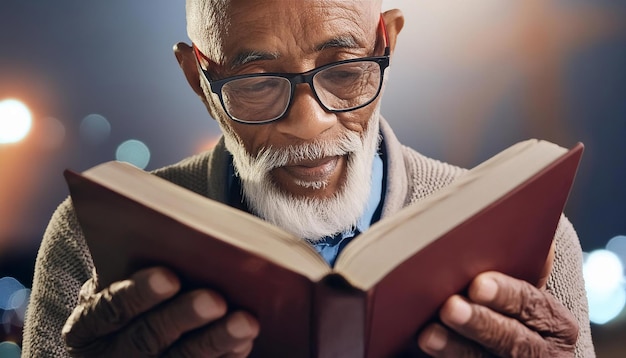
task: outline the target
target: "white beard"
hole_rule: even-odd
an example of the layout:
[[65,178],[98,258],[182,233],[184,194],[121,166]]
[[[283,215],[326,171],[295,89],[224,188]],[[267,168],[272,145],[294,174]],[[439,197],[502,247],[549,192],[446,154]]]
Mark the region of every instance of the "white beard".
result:
[[[238,138],[228,131],[224,131],[226,149],[233,155],[234,167],[242,183],[243,195],[249,208],[259,217],[290,232],[303,239],[314,241],[354,228],[365,210],[370,196],[372,163],[379,144],[379,108],[376,108],[368,124],[368,128],[362,139],[357,133],[346,129],[337,141],[315,142],[283,148],[264,148],[254,157],[250,156]],[[347,154],[347,169],[345,181],[338,192],[327,198],[320,198],[295,196],[278,187],[270,177],[270,170],[293,162],[305,159],[313,160],[328,156],[343,156]],[[295,181],[296,184],[306,188],[319,189],[326,187],[327,182],[311,182]]]

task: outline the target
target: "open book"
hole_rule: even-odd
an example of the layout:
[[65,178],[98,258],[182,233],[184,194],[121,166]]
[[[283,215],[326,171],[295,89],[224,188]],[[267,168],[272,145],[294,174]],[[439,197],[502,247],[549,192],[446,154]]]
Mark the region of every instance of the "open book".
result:
[[209,287],[222,293],[231,307],[248,310],[259,319],[261,330],[253,352],[254,356],[291,357],[322,356],[379,357],[393,355],[415,344],[415,335],[450,295],[461,292],[478,273],[494,270],[537,284],[584,148],[581,143],[569,150],[545,141],[530,140],[514,145],[471,170],[447,187],[375,224],[346,247],[332,268],[304,241],[256,217],[208,199],[127,164],[115,162],[101,164],[81,174],[69,171],[65,173],[75,209],[93,257],[101,286],[126,278],[135,270],[151,265],[166,265],[182,276],[187,287]]

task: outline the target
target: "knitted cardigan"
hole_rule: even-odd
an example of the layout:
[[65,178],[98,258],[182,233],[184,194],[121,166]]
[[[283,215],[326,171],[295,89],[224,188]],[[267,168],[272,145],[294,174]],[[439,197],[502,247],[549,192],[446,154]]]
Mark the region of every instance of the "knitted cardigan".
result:
[[[57,208],[48,226],[39,250],[35,266],[33,286],[24,329],[23,357],[68,357],[61,335],[62,327],[76,304],[80,288],[94,273],[93,263],[69,198]],[[382,217],[391,215],[404,206],[422,199],[448,184],[463,173],[463,169],[428,158],[400,144],[385,120],[381,118],[381,130],[384,140],[387,159],[387,182]],[[564,216],[559,224],[555,238],[555,256],[553,268],[547,283],[547,290],[561,302],[575,315],[580,328],[575,357],[595,357],[591,339],[587,303],[582,275],[582,254],[577,235],[568,220]],[[215,200],[226,202],[226,183],[228,155],[222,140],[213,150],[186,159],[177,164],[156,170],[155,174],[188,189]]]

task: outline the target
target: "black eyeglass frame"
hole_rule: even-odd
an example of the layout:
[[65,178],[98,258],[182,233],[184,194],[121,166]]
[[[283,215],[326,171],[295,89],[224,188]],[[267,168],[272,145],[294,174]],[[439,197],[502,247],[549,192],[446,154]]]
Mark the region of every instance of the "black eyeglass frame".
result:
[[[198,65],[209,85],[212,92],[218,95],[223,109],[230,119],[237,122],[247,124],[264,124],[279,120],[285,117],[288,113],[293,101],[296,87],[296,85],[303,83],[308,84],[316,100],[324,110],[334,113],[349,112],[365,107],[374,101],[379,95],[382,88],[385,70],[389,65],[390,60],[389,55],[389,48],[387,47],[383,56],[378,56],[358,58],[334,62],[313,69],[302,73],[272,73],[250,74],[239,75],[213,81],[210,78],[209,72]],[[289,100],[282,113],[274,118],[258,121],[250,121],[237,118],[230,114],[225,104],[222,91],[223,86],[232,81],[247,78],[261,78],[263,77],[278,77],[283,78],[289,81],[291,85]],[[327,107],[320,99],[313,83],[314,76],[321,71],[337,66],[357,62],[374,62],[378,64],[380,69],[380,78],[377,91],[371,99],[364,103],[355,107],[343,109],[332,109]]]

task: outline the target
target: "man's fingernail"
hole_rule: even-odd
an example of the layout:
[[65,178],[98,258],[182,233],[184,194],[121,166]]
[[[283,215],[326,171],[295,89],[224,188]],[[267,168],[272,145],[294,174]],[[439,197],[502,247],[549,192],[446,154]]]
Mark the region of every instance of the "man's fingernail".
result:
[[254,333],[249,321],[243,314],[239,313],[234,313],[228,320],[226,324],[227,330],[233,337],[238,338],[242,338],[250,336]]
[[464,300],[457,296],[453,296],[449,302],[450,308],[450,313],[449,320],[453,323],[458,325],[462,325],[466,323],[470,320],[472,313],[472,309],[470,305]]
[[476,291],[476,300],[484,302],[491,302],[496,296],[498,290],[498,286],[496,282],[491,278],[481,277],[478,283],[478,288]]
[[219,317],[225,314],[225,309],[222,309],[212,295],[206,292],[202,292],[196,296],[193,301],[193,306],[194,310],[198,316],[204,319],[214,319]]
[[164,273],[156,272],[149,277],[149,283],[150,287],[155,294],[162,295],[170,293],[176,290],[176,284],[168,277]]
[[422,341],[421,348],[429,352],[437,352],[443,350],[447,343],[448,336],[447,332],[444,328],[439,325],[434,325],[429,328],[429,331],[425,333],[425,337]]

